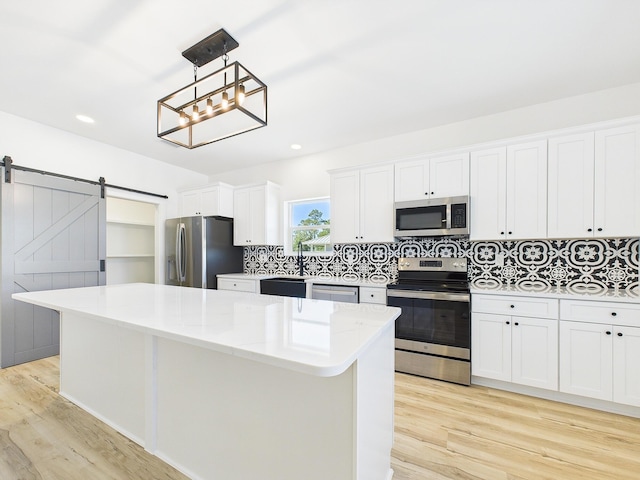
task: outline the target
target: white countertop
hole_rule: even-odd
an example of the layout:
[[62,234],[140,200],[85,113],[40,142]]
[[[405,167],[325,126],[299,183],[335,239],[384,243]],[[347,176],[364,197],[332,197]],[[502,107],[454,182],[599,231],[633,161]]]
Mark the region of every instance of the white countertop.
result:
[[513,285],[496,287],[494,286],[480,287],[476,285],[472,285],[470,290],[472,294],[491,294],[502,295],[531,296],[564,299],[620,302],[629,303],[640,303],[640,293],[636,290],[617,290],[611,289],[605,290],[595,289],[592,291],[587,291],[583,289],[573,289],[565,287],[556,287],[538,288]]
[[308,283],[323,284],[356,286],[371,287],[386,288],[387,282],[376,282],[357,278],[353,279],[348,277],[334,277],[308,276],[299,277],[299,276],[283,274],[255,274],[234,273],[230,274],[218,274],[216,278],[240,279],[257,280],[286,277],[289,278],[303,278]]
[[334,376],[344,372],[400,313],[399,308],[368,304],[352,304],[204,289],[148,284],[127,284],[106,286],[44,291],[12,294],[14,299],[64,312],[73,312],[125,327],[273,365],[316,376]]

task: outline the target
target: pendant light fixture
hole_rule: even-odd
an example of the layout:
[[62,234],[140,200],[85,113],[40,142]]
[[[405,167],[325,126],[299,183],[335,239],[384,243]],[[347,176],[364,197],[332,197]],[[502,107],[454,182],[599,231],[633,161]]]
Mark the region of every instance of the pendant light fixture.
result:
[[[240,46],[223,28],[181,53],[193,64],[194,79],[192,83],[157,101],[157,133],[158,137],[184,147],[191,149],[250,131],[267,125],[267,86],[238,62],[228,63],[228,52]],[[224,66],[198,80],[198,69],[221,56]]]

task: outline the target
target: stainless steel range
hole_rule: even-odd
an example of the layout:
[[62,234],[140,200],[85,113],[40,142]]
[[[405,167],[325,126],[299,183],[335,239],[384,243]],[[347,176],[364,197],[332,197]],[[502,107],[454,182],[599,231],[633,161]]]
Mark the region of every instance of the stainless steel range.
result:
[[395,358],[395,371],[413,374],[466,385],[470,385],[470,335],[471,331],[470,310],[470,298],[466,259],[454,258],[399,258],[398,263],[398,281],[387,285],[387,305],[400,307],[402,312],[396,323]]

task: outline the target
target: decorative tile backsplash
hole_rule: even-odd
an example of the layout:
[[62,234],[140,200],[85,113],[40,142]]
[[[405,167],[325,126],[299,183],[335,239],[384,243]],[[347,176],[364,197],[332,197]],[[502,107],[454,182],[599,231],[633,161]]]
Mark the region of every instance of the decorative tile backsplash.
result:
[[638,253],[639,239],[592,239],[590,240],[549,240],[494,242],[475,242],[471,244],[469,273],[472,283],[478,287],[509,285],[543,291],[553,287],[565,287],[577,292],[582,291],[601,292],[607,289],[631,291],[638,288],[639,262]]
[[[638,288],[638,253],[639,239],[550,240],[469,242],[468,238],[452,237],[433,237],[409,239],[393,243],[371,244],[345,244],[335,245],[333,255],[305,257],[305,274],[323,277],[342,277],[353,280],[362,279],[384,283],[397,279],[397,258],[402,257],[468,257],[469,276],[473,285],[480,287],[517,286],[541,291],[556,287],[566,287],[576,290],[602,291],[606,289],[629,290]],[[253,246],[244,248],[244,272],[253,274],[297,275],[298,269],[296,256],[286,256],[281,246]]]

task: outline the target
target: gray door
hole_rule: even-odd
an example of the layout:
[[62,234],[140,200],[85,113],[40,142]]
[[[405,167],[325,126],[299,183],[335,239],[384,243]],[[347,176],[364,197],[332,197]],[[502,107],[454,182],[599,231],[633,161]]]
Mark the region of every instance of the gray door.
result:
[[0,189],[2,193],[1,226],[2,272],[1,281],[2,295],[0,307],[1,368],[53,355],[59,353],[59,320],[57,312],[11,300],[11,293],[101,285],[105,284],[105,274],[100,262],[106,258],[106,201],[100,196],[100,186],[44,175],[14,170],[11,183],[5,183],[3,174]]

